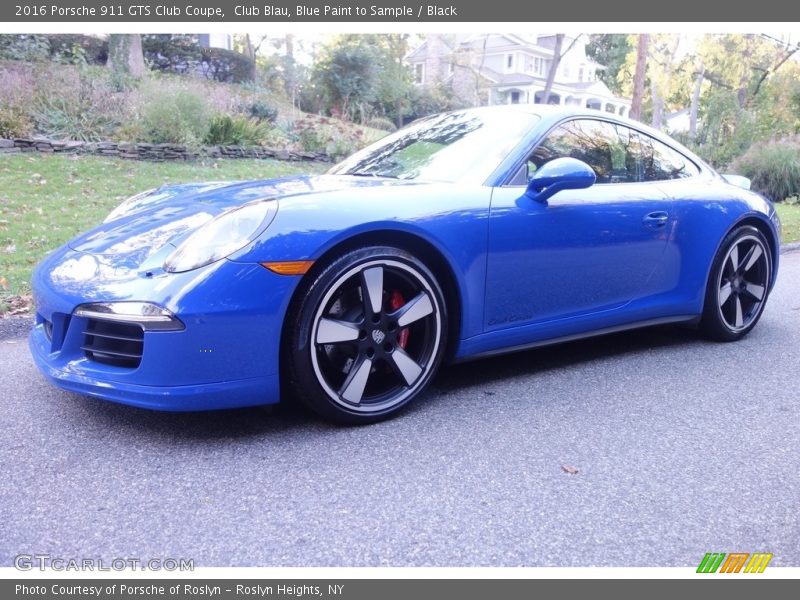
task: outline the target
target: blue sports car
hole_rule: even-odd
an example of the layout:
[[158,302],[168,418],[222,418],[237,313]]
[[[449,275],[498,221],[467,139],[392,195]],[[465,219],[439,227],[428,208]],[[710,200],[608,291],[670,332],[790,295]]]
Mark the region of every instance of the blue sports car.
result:
[[642,124],[597,111],[568,111],[535,105],[494,107],[458,111],[425,118],[351,156],[322,175],[259,181],[170,185],[140,194],[119,205],[101,224],[52,253],[35,269],[33,285],[37,314],[29,345],[38,367],[55,384],[72,391],[146,408],[186,411],[275,403],[292,394],[325,418],[350,423],[372,422],[394,415],[424,391],[440,364],[632,328],[665,323],[693,323],[714,340],[732,341],[743,337],[757,324],[777,276],[780,226],[774,207],[742,178],[721,176],[686,148]]

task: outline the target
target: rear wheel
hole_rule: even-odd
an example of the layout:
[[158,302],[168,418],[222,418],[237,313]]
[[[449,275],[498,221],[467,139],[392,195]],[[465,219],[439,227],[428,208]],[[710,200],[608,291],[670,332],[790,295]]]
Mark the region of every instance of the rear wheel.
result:
[[426,387],[442,359],[446,336],[446,314],[442,292],[435,277],[420,260],[403,250],[389,247],[371,247],[351,251],[335,259],[308,284],[303,297],[289,316],[289,334],[286,339],[289,376],[297,396],[311,409],[326,418],[350,424],[374,422],[394,415],[409,403]]
[[708,336],[721,341],[731,341],[738,340],[752,330],[758,321],[765,306],[771,281],[772,259],[769,244],[763,234],[753,226],[742,226],[731,232],[725,239],[715,260],[707,288],[701,328]]

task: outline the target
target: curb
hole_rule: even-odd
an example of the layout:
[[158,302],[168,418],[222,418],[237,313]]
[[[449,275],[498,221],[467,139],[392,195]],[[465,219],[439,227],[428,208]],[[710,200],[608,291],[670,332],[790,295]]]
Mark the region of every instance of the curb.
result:
[[796,242],[793,242],[781,245],[780,253],[783,254],[800,250],[800,241]]

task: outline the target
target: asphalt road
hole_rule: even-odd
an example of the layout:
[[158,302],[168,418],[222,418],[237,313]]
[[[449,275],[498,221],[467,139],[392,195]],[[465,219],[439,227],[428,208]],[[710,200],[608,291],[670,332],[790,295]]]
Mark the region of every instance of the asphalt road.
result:
[[436,379],[433,392],[398,419],[373,426],[348,429],[325,425],[297,408],[180,415],[154,413],[88,399],[52,388],[35,371],[23,339],[0,340],[0,481],[0,565],[11,565],[15,554],[47,553],[63,557],[192,557],[198,566],[390,566],[417,565],[696,566],[707,551],[773,551],[773,565],[800,565],[800,251],[783,255],[779,281],[760,324],[748,338],[735,344],[706,343],[690,331],[669,327],[619,335],[446,368]]

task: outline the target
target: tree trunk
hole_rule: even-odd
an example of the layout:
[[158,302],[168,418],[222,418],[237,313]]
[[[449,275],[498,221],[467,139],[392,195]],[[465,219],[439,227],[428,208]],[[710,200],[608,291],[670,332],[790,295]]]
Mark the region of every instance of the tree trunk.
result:
[[295,102],[296,89],[297,85],[296,80],[296,66],[294,56],[294,35],[290,33],[285,35],[284,40],[285,51],[284,66],[285,71],[284,80],[285,89],[292,99],[293,107]]
[[249,79],[254,83],[257,81],[257,68],[256,59],[257,49],[253,44],[249,33],[245,34],[244,45],[245,55],[251,62],[249,68]]
[[137,34],[109,34],[107,65],[115,74],[126,75],[136,79],[144,77],[147,71],[144,61],[142,46],[141,35]]
[[561,61],[562,56],[561,51],[565,34],[557,34],[555,45],[553,52],[553,58],[551,63],[542,97],[542,104],[548,104],[552,90],[553,83]]
[[[750,72],[745,70],[742,75],[737,93],[737,100],[740,108],[745,108],[748,103],[749,95],[749,90]],[[744,49],[742,53],[742,57],[744,64],[750,64],[753,52],[753,44],[754,34],[744,34],[745,44]]]
[[632,119],[641,120],[642,112],[642,105],[645,85],[646,67],[649,39],[649,34],[640,34],[638,38],[638,43],[636,65],[634,79],[634,86],[630,116]]
[[689,129],[689,134],[691,139],[695,139],[697,134],[697,130],[698,112],[701,92],[704,75],[704,67],[701,67],[699,72],[696,75],[690,106]]
[[652,113],[651,124],[653,128],[660,129],[662,125],[664,106],[664,100],[659,91],[654,78],[651,82],[652,108]]

